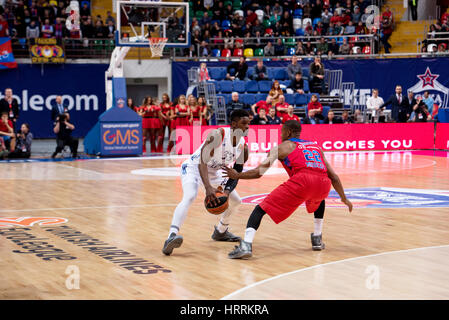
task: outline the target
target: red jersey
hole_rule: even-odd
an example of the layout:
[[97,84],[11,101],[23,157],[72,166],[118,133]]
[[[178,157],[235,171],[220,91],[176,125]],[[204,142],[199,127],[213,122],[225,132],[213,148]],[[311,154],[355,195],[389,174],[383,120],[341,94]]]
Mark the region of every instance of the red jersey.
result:
[[280,102],[276,104],[276,111],[279,116],[280,117],[288,113],[286,112],[288,111],[279,111],[277,108],[279,107],[287,109],[289,105],[289,104],[285,102],[283,103]]
[[282,123],[286,123],[284,122],[291,120],[295,120],[299,122],[300,122],[300,118],[296,115],[294,113],[291,117],[288,113],[282,115]]
[[[9,131],[7,127],[0,118],[0,131],[7,133],[9,133]],[[9,127],[13,128],[13,125],[11,120],[8,120],[8,123]]]
[[290,177],[294,175],[300,171],[305,169],[320,173],[326,174],[327,170],[326,166],[323,160],[323,155],[322,151],[318,145],[314,142],[295,138],[291,138],[290,141],[294,142],[298,146],[284,159],[281,162]]
[[323,107],[321,103],[317,101],[313,102],[309,102],[308,105],[308,110],[311,110],[316,109],[320,111],[321,112],[323,111]]
[[269,110],[272,106],[271,104],[267,104],[266,101],[262,100],[256,103],[256,107],[255,109],[257,114],[258,114],[260,109],[265,109],[267,115],[269,111]]

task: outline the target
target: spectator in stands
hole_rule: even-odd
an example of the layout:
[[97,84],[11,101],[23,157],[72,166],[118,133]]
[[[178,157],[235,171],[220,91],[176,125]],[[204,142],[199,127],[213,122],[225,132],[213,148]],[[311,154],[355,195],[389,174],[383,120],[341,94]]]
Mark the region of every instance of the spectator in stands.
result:
[[[65,25],[62,22],[60,17],[57,17],[56,20],[54,27],[55,32],[54,33],[54,37],[57,39],[61,39],[64,37],[66,28],[65,29]],[[85,38],[89,38],[89,36],[84,34],[85,30],[83,33],[83,34]],[[91,23],[91,20],[90,21]]]
[[325,124],[333,124],[342,123],[340,119],[337,116],[336,118],[333,110],[329,110],[327,117],[324,121]]
[[247,69],[248,71],[248,66],[246,62],[246,58],[244,57],[240,57],[239,62],[235,62],[231,64],[227,67],[227,72],[226,79],[229,80],[234,80],[237,78],[241,80],[245,80]]
[[266,113],[268,113],[269,109],[274,106],[272,104],[272,99],[270,95],[268,95],[265,101],[263,100],[259,101],[251,106],[251,110],[253,114],[259,114],[259,110],[261,109],[265,109]]
[[[82,2],[82,4],[80,7],[79,13],[80,15],[81,20],[83,21],[87,20],[87,19],[90,15],[90,9],[89,4],[86,0],[85,2]],[[108,23],[108,19],[106,19],[106,23]],[[110,11],[108,11],[108,14],[110,14]],[[115,20],[112,21],[115,23]],[[115,18],[110,17],[113,19]]]
[[306,55],[314,55],[315,53],[315,46],[310,42],[312,41],[307,41],[305,46],[304,48]]
[[271,88],[269,92],[269,95],[271,98],[272,105],[275,105],[279,102],[279,98],[282,94],[283,96],[283,91],[280,85],[279,81],[275,80],[273,83]]
[[5,19],[3,15],[0,14],[0,37],[9,37],[9,28],[8,23]]
[[352,21],[349,21],[348,25],[345,27],[344,34],[346,35],[350,35],[355,34],[356,31],[355,26],[354,26]]
[[276,115],[276,109],[274,108],[270,108],[269,110],[268,117],[267,115],[268,123],[266,124],[274,125],[278,125],[282,123],[282,122],[281,118]]
[[276,104],[275,105],[277,115],[282,118],[282,116],[286,114],[288,110],[289,105],[286,101],[285,103],[285,97],[286,96],[282,95],[280,96],[279,97],[279,102]]
[[[107,16],[105,20],[105,23],[108,24],[110,20],[113,24],[114,26],[116,23],[115,19],[112,14],[111,11],[107,11]],[[90,13],[89,11],[88,15],[89,17]]]
[[331,42],[328,46],[328,54],[329,56],[334,55],[338,55],[339,51],[339,46],[336,42],[336,39],[332,37]]
[[44,38],[52,38],[54,33],[54,29],[52,25],[50,25],[50,21],[49,19],[45,19],[44,25],[43,23],[41,30],[42,36]]
[[383,17],[381,25],[382,35],[381,39],[380,39],[384,47],[385,53],[390,53],[391,45],[388,41],[391,35],[393,30],[392,27],[392,23],[391,19],[387,18],[388,17]]
[[8,155],[9,158],[29,158],[31,154],[31,147],[32,143],[33,135],[30,131],[29,123],[25,123],[21,125],[21,129],[19,133],[16,134],[16,143],[15,150]]
[[344,110],[342,113],[341,119],[342,123],[346,124],[351,123],[353,123],[353,119],[349,116],[349,112],[348,110]]
[[264,125],[268,124],[269,120],[268,119],[266,110],[262,108],[260,108],[257,113],[252,120],[250,124],[255,125]]
[[384,103],[384,102],[383,98],[378,96],[378,89],[374,88],[372,92],[372,96],[367,99],[367,101],[366,106],[368,111],[371,116],[371,122],[377,122],[379,121],[378,117],[380,116],[380,108]]
[[418,0],[411,0],[409,1],[409,5],[411,12],[413,22],[414,21],[416,21],[418,16],[417,11],[418,4]]
[[199,56],[206,57],[210,56],[211,53],[209,49],[208,45],[206,41],[202,41],[200,46],[199,49]]
[[352,122],[355,123],[363,123],[363,116],[360,109],[356,109],[354,112],[354,114],[352,116]]
[[431,115],[433,111],[434,99],[430,96],[428,91],[425,91],[423,95],[423,101],[427,106],[428,111],[429,111]]
[[317,55],[323,55],[328,54],[329,50],[329,48],[327,42],[326,43],[325,38],[321,37],[323,38],[320,38],[320,42],[317,45]]
[[211,81],[211,79],[209,75],[206,63],[204,63],[204,62],[200,64],[199,75],[199,80],[200,82],[207,81]]
[[13,128],[13,124],[11,120],[8,120],[8,113],[5,112],[1,114],[0,125],[0,138],[3,138],[8,150],[12,153],[15,149],[16,137]]
[[106,32],[108,38],[114,38],[115,36],[115,31],[116,29],[114,24],[112,20],[107,21]]
[[304,47],[302,41],[298,41],[297,46],[296,44],[295,55],[299,55],[302,56],[306,55],[306,52]]
[[278,56],[284,56],[285,52],[285,47],[281,38],[278,38],[275,47],[275,55]]
[[362,14],[361,15],[360,7],[356,5],[355,7],[354,5],[354,12],[352,14],[352,21],[357,24],[360,22]]
[[0,100],[0,114],[7,113],[9,119],[12,123],[12,126],[14,130],[19,116],[19,105],[17,99],[13,97],[13,92],[11,88],[6,88],[5,90],[5,94],[4,98]]
[[56,120],[56,123],[53,130],[57,137],[56,139],[57,145],[56,149],[50,158],[55,158],[58,153],[62,152],[65,146],[69,146],[72,154],[72,158],[77,158],[78,140],[73,138],[71,135],[76,126],[70,123],[70,116],[68,112],[58,116]]
[[309,109],[307,113],[307,115],[305,119],[304,120],[304,124],[319,124],[320,122],[318,118],[316,118],[316,109]]
[[274,56],[275,54],[275,49],[272,44],[271,41],[268,41],[267,45],[264,48],[264,55],[267,56]]
[[226,106],[226,111],[228,118],[229,118],[232,112],[237,109],[243,109],[248,111],[249,109],[247,105],[243,102],[239,100],[239,93],[237,92],[232,92],[231,99],[232,100],[228,102]]
[[257,62],[256,66],[254,68],[254,74],[252,75],[252,79],[258,81],[264,80],[268,80],[268,73],[267,69],[263,64],[263,60],[261,59],[260,58]]
[[330,22],[330,21],[332,17],[332,13],[330,13],[328,8],[325,8],[321,15],[321,21],[326,29],[327,27],[328,29]]
[[321,61],[321,59],[318,55],[310,65],[309,70],[309,76],[311,80],[310,83],[312,92],[323,93],[325,92],[324,70],[324,66]]
[[380,107],[381,109],[388,105],[391,105],[391,114],[394,121],[403,123],[407,121],[410,116],[411,111],[408,106],[407,97],[402,94],[402,88],[400,85],[396,85],[395,94],[393,95],[386,101]]
[[293,56],[291,62],[292,63],[288,65],[287,70],[289,80],[294,80],[297,73],[301,73],[302,75],[302,68],[300,64],[298,64],[298,58],[297,56]]
[[64,103],[63,105],[62,98],[59,94],[58,96],[56,96],[55,100],[52,104],[51,117],[52,122],[53,120],[53,125],[57,124],[55,122],[58,116],[59,116],[65,113],[68,113],[68,108],[67,103]]
[[290,82],[290,84],[289,88],[291,88],[292,89],[294,93],[304,94],[304,81],[302,77],[302,73],[301,72],[297,72],[294,79]]
[[26,37],[29,39],[35,38],[39,38],[40,33],[39,28],[36,24],[36,22],[35,20],[31,20],[30,24],[26,29]]
[[282,119],[282,123],[286,123],[284,122],[291,120],[295,120],[299,122],[300,122],[300,118],[296,115],[294,113],[294,108],[291,104],[288,108],[287,113],[283,115],[281,119]]
[[343,42],[340,46],[339,50],[339,54],[344,55],[348,55],[350,53],[351,47],[348,43],[347,40],[347,38],[345,38],[344,37]]
[[323,110],[323,106],[322,105],[318,100],[318,96],[315,94],[314,93],[311,97],[311,101],[308,103],[307,108],[309,110],[315,110],[315,118],[317,118],[323,120],[324,118],[324,116],[322,114]]
[[101,39],[102,38],[106,38],[108,34],[107,31],[103,25],[103,23],[101,20],[97,20],[95,26],[94,33],[94,37],[97,38]]

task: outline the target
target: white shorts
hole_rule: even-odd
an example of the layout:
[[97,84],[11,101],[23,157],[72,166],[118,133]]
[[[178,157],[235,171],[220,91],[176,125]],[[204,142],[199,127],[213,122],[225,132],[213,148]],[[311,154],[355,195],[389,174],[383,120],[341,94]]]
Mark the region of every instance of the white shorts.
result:
[[[197,185],[203,185],[204,187],[199,171],[198,166],[194,165],[182,164],[181,169],[181,177],[182,185],[189,184],[193,183]],[[211,185],[216,188],[219,186],[223,186],[223,191],[228,179],[222,176],[222,171],[218,170],[214,176],[212,176],[210,171],[208,171],[209,180]]]

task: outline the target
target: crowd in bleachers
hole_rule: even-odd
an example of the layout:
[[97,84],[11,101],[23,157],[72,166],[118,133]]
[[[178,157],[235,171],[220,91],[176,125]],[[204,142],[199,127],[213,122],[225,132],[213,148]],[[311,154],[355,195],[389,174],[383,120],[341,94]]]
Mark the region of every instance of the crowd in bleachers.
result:
[[[196,0],[190,4],[192,18],[191,27],[191,47],[185,50],[185,55],[193,57],[204,56],[272,56],[295,55],[341,55],[371,53],[370,39],[365,35],[372,35],[376,37],[378,30],[374,28],[367,28],[366,22],[370,14],[364,11],[373,1],[359,0],[350,0],[340,1],[330,0],[272,1],[258,2],[249,0],[245,1],[236,0],[232,1],[208,1]],[[388,50],[388,35],[383,39],[387,45],[386,50]],[[384,25],[387,34],[389,25]],[[377,54],[377,45],[375,49]]]
[[436,53],[445,53],[449,52],[449,12],[444,12],[441,17],[436,23],[430,25],[426,39],[423,41],[423,45],[421,48],[421,52]]
[[104,39],[99,41],[110,39],[114,45],[114,33],[116,29],[116,22],[111,12],[108,12],[104,20],[101,16],[91,17],[91,1],[87,0],[79,1],[79,28],[68,29],[66,25],[66,20],[70,18],[71,8],[69,8],[70,0],[7,0],[0,4],[0,37],[9,37],[20,42],[26,43],[26,39],[37,38],[78,39]]

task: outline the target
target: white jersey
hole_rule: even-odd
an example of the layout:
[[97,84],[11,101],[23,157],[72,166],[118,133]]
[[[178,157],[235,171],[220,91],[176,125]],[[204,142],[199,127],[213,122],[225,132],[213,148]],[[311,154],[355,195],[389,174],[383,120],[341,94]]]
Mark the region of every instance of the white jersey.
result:
[[[230,165],[236,161],[244,150],[245,140],[242,136],[236,146],[237,147],[233,147],[231,136],[231,127],[224,127],[224,134],[221,146],[214,148],[214,154],[211,158],[207,163],[207,166],[209,175],[214,177],[220,175],[221,177],[221,167]],[[183,171],[188,167],[191,169],[197,169],[200,162],[201,150],[206,141],[204,141],[201,145],[188,159],[184,161],[182,165]]]

